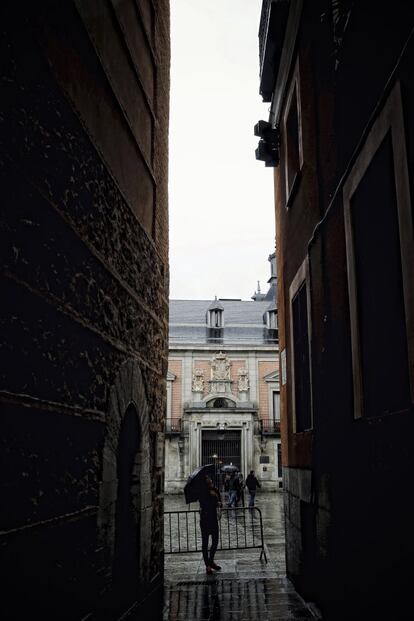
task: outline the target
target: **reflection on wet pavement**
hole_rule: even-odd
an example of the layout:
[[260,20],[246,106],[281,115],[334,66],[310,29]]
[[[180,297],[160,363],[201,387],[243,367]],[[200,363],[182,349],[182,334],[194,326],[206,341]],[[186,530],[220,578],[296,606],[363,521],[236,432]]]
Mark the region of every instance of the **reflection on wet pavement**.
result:
[[[215,560],[223,569],[211,576],[207,576],[200,552],[165,556],[165,595],[163,621],[202,621],[206,620],[235,621],[275,621],[309,619],[315,618],[311,610],[296,592],[292,584],[286,577],[284,541],[283,502],[282,494],[275,493],[257,495],[257,506],[262,510],[265,546],[269,563],[260,560],[260,550],[233,550],[217,552]],[[181,496],[165,496],[165,511],[188,509]],[[196,504],[192,504],[190,509],[197,509]]]
[[170,621],[177,620],[245,620],[256,619],[260,621],[265,621],[287,619],[311,619],[312,615],[301,599],[295,592],[290,582],[282,579],[222,579],[216,576],[212,579],[207,579],[200,581],[180,582],[167,588],[164,615],[164,619]]

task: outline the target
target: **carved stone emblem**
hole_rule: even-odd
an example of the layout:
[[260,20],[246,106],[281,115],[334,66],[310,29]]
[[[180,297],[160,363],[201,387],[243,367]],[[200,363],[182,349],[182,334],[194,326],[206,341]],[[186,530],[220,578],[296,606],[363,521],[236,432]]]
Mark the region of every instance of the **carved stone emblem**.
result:
[[195,368],[193,372],[192,383],[192,391],[195,392],[203,392],[204,388],[204,371],[198,368]]
[[216,381],[225,380],[230,380],[230,368],[231,364],[227,356],[221,352],[214,355],[211,361],[211,379]]
[[249,385],[248,372],[246,368],[239,368],[238,371],[238,388],[239,392],[243,392],[248,391],[249,387]]

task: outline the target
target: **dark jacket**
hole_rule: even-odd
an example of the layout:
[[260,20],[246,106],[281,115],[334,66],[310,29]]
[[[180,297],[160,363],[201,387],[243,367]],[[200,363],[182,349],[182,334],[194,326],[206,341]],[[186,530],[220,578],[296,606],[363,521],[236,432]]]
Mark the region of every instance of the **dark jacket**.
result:
[[201,522],[217,523],[217,508],[218,504],[222,502],[221,497],[219,490],[215,487],[210,490],[206,487],[199,499],[200,505],[200,516]]
[[254,475],[249,474],[246,478],[246,480],[245,484],[249,491],[256,491],[257,487],[261,488],[260,484],[257,479]]

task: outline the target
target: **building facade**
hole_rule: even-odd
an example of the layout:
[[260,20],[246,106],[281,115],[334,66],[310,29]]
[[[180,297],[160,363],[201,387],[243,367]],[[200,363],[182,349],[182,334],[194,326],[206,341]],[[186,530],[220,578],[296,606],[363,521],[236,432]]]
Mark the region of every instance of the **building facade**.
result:
[[1,491],[0,558],[2,591],[1,612],[2,619],[35,617],[45,619],[118,619],[131,606],[144,610],[148,597],[163,585],[163,433],[166,392],[168,313],[167,146],[169,93],[169,7],[167,1],[92,2],[43,0],[35,3],[2,3],[1,11],[0,183],[1,187],[1,361],[0,384]]
[[414,429],[414,246],[413,223],[414,117],[413,113],[414,11],[410,3],[398,2],[392,7],[367,2],[301,1],[264,1],[260,31],[260,93],[270,104],[270,118],[255,127],[261,138],[256,156],[274,169],[278,263],[278,300],[282,437],[288,574],[305,597],[316,602],[326,619],[405,618],[409,602],[413,552],[413,453],[411,445]]
[[188,476],[197,466],[211,463],[235,465],[246,476],[251,469],[255,470],[264,490],[275,491],[281,488],[281,467],[279,381],[277,346],[277,323],[275,254],[269,258],[272,270],[267,294],[255,293],[252,301],[222,299],[213,301],[189,300],[170,300],[169,358],[167,382],[166,466],[165,493],[181,493]]

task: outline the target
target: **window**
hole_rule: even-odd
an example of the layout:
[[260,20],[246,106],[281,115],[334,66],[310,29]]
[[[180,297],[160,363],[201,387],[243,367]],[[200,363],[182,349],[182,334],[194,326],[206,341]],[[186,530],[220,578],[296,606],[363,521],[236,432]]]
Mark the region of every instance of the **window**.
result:
[[223,319],[223,315],[224,309],[220,301],[216,297],[208,309],[206,317],[207,321],[208,327],[214,329],[218,329],[222,328],[224,324]]
[[280,395],[279,391],[273,390],[272,393],[272,412],[273,420],[276,421],[280,421]]
[[211,327],[220,328],[222,327],[222,311],[220,310],[213,310],[215,311],[211,311],[211,324],[210,322]]
[[271,311],[267,311],[267,328],[270,329],[277,329],[278,325],[277,324],[277,311],[275,310],[269,310]]
[[285,178],[286,192],[286,204],[287,208],[291,204],[298,181],[303,162],[301,115],[298,60],[296,64],[291,86],[287,97],[287,101],[284,115],[283,132],[282,138],[284,145]]
[[293,396],[293,403],[294,425],[295,432],[300,432],[311,429],[312,425],[311,373],[310,356],[310,320],[308,310],[310,303],[308,298],[309,294],[309,274],[308,259],[306,259],[298,271],[289,289],[291,320],[291,333]]
[[282,478],[282,456],[281,443],[277,443],[277,466],[278,478]]
[[407,409],[414,399],[414,380],[412,376],[410,386],[410,363],[414,365],[414,266],[413,229],[400,89],[397,83],[376,121],[350,173],[343,189],[349,293],[354,390],[354,410],[356,418],[363,416],[372,417]]
[[171,419],[172,413],[172,390],[173,386],[172,384],[176,377],[172,372],[168,371],[167,372],[167,380],[166,384],[167,390],[167,410],[166,415],[167,413],[167,418]]

